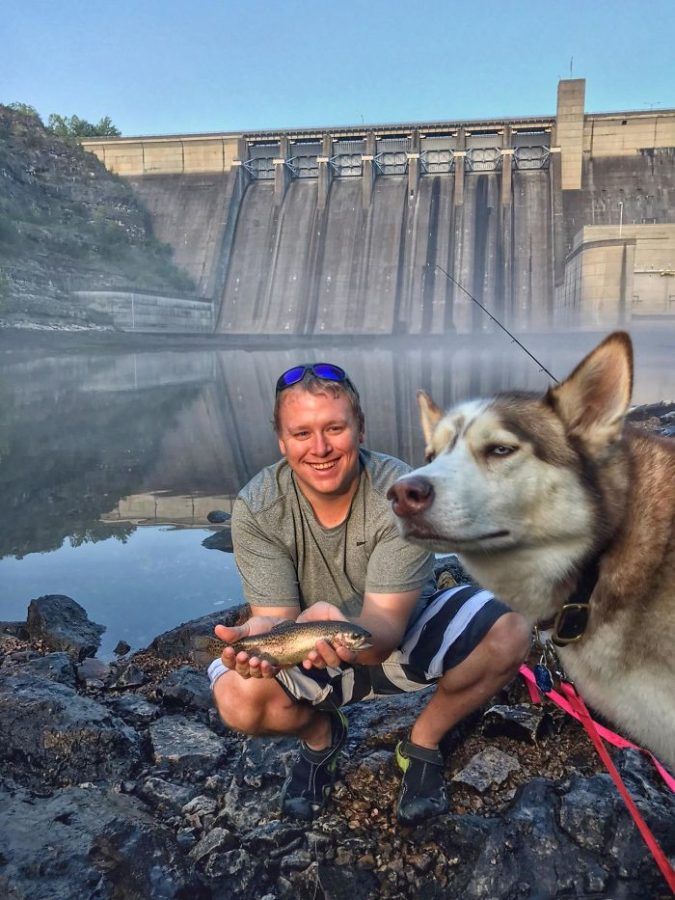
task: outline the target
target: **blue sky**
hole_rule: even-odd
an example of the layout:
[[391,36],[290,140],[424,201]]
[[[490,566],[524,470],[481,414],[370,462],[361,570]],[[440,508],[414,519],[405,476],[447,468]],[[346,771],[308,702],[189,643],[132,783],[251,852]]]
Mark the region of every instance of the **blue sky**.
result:
[[362,4],[348,0],[289,0],[285,2],[177,0],[3,0],[1,17],[0,102],[22,101],[34,105],[46,120],[50,113],[75,114],[95,122],[107,114],[126,135],[249,130],[290,126],[468,119],[554,113],[558,78],[570,76],[587,78],[586,108],[589,112],[675,107],[675,0],[585,0],[433,2],[426,0],[371,0]]

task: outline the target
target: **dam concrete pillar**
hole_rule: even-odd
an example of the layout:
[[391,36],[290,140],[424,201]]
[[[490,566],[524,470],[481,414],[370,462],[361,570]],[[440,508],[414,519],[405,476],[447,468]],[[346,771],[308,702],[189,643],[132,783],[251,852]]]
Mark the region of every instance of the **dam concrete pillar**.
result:
[[556,123],[556,141],[561,153],[561,190],[580,190],[582,185],[582,171],[584,123],[585,79],[564,79],[558,83]]
[[330,159],[332,156],[332,134],[324,133],[322,137],[322,142],[321,155],[317,156],[318,172],[318,185],[317,207],[320,211],[326,208],[332,177],[332,170],[330,164]]
[[505,124],[502,136],[501,159],[501,168],[502,172],[500,196],[501,205],[503,206],[511,203],[512,191],[512,177],[513,159],[514,151],[512,145],[512,130],[510,124]]
[[410,149],[407,154],[408,172],[408,196],[410,200],[416,193],[421,172],[420,147],[420,140],[419,131],[416,130],[412,132]]
[[363,209],[368,209],[371,203],[374,184],[377,172],[375,163],[376,141],[375,134],[370,131],[366,137],[366,147],[365,152],[362,156],[362,205]]
[[287,189],[291,179],[291,171],[288,165],[288,160],[290,156],[290,142],[287,136],[282,136],[279,142],[279,156],[273,160],[274,170],[274,204],[278,207],[282,205],[285,195]]
[[453,154],[455,167],[454,202],[455,207],[463,205],[464,199],[464,177],[466,150],[466,139],[464,127],[459,127],[457,134],[457,147]]

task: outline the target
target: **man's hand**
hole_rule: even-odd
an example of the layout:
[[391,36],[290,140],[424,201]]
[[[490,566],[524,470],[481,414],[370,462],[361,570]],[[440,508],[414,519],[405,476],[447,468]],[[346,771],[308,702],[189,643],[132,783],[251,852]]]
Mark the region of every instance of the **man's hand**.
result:
[[[357,660],[357,652],[350,650],[346,647],[337,643],[333,645],[324,639],[317,641],[316,648],[309,652],[302,665],[306,669],[317,668],[322,669],[328,666],[338,668],[343,661],[352,664]],[[338,608],[332,604],[325,602],[319,602],[310,606],[299,615],[296,621],[299,623],[317,621],[339,621],[350,622]]]
[[[270,663],[255,656],[251,657],[243,650],[236,654],[232,647],[226,647],[221,656],[222,661],[225,666],[235,671],[243,678],[274,678],[279,669]],[[254,615],[241,626],[229,627],[222,625],[217,625],[214,630],[218,638],[231,644],[245,637],[269,632],[275,625],[288,620],[283,617],[276,616]]]

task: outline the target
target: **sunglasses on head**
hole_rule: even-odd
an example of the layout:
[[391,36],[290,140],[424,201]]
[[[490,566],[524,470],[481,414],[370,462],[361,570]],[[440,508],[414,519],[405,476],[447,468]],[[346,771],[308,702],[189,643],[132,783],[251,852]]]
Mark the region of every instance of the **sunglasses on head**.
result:
[[282,374],[277,381],[276,386],[276,395],[285,389],[301,382],[308,371],[317,377],[329,381],[339,383],[349,383],[348,377],[345,371],[340,367],[336,365],[328,363],[315,363],[295,366],[289,369]]

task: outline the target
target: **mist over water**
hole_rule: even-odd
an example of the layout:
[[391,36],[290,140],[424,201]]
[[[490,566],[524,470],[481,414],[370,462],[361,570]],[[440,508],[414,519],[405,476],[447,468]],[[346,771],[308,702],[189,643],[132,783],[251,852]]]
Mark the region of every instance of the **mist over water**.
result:
[[[229,511],[236,492],[261,468],[279,457],[270,421],[276,379],[283,370],[299,362],[326,360],[344,366],[360,390],[366,415],[366,445],[418,464],[423,460],[415,394],[422,387],[442,406],[512,387],[544,392],[552,380],[504,333],[485,334],[413,341],[409,339],[337,342],[310,349],[219,349],[209,342],[181,350],[88,353],[0,352],[0,584],[0,620],[24,619],[29,600],[46,593],[67,593],[84,606],[92,618],[108,626],[101,655],[108,656],[121,637],[134,647],[145,645],[156,634],[187,619],[231,605],[241,597],[232,555],[201,546],[212,533],[205,516],[212,508]],[[634,403],[675,400],[675,328],[667,325],[660,329],[633,329],[636,363]],[[524,346],[559,380],[605,335],[587,333],[521,336]]]

